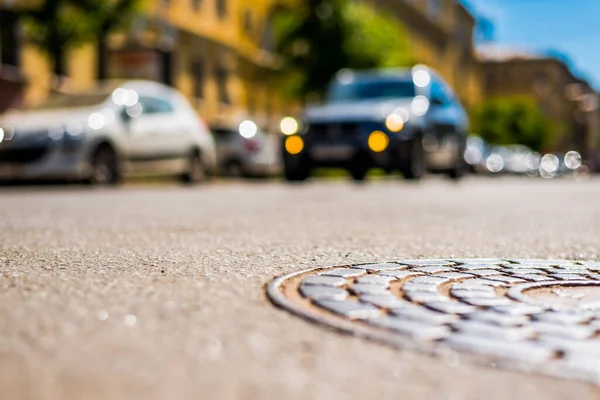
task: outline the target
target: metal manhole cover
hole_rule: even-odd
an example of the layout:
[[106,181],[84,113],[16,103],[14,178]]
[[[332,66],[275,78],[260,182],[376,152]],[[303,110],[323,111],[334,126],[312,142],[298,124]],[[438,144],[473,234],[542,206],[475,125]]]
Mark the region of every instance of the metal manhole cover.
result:
[[463,357],[493,365],[567,378],[580,379],[600,385],[600,262],[559,260],[457,259],[409,260],[310,269],[277,278],[268,285],[267,295],[274,304],[305,318],[341,331],[397,346],[453,359]]

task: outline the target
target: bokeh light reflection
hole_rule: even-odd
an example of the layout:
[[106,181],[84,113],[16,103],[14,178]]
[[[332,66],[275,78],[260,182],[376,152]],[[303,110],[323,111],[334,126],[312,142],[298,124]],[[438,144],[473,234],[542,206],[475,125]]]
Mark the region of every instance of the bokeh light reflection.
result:
[[566,167],[572,170],[575,170],[582,166],[582,158],[580,154],[576,151],[570,151],[565,154],[564,158],[564,162]]
[[496,154],[492,154],[487,158],[486,163],[486,167],[489,171],[493,173],[497,173],[501,172],[504,168],[505,164],[504,160],[500,155]]

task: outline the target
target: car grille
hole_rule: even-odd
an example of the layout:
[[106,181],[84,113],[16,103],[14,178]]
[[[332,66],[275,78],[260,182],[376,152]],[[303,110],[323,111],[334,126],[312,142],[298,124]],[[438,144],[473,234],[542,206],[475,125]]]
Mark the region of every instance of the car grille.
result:
[[456,127],[454,125],[450,124],[444,124],[440,123],[435,125],[436,131],[438,134],[443,136],[449,134],[453,133],[456,131]]
[[341,140],[350,138],[354,138],[360,134],[360,125],[357,123],[340,123],[338,124],[311,124],[308,131],[308,135],[314,136],[317,139],[330,141]]

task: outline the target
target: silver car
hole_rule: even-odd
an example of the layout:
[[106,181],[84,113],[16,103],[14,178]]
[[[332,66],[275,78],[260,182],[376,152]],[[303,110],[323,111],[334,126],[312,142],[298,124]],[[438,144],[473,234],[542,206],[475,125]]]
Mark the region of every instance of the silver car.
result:
[[0,179],[30,179],[61,178],[81,180],[99,184],[117,183],[123,177],[141,175],[178,175],[186,182],[193,183],[202,181],[216,166],[216,154],[214,140],[209,130],[182,94],[162,84],[148,81],[130,81],[121,83],[103,83],[91,92],[52,95],[42,104],[6,114],[0,118]]
[[253,120],[244,120],[237,126],[213,126],[212,131],[216,141],[219,169],[223,175],[235,177],[265,177],[281,172],[281,163],[279,155],[279,139],[276,135],[265,132]]

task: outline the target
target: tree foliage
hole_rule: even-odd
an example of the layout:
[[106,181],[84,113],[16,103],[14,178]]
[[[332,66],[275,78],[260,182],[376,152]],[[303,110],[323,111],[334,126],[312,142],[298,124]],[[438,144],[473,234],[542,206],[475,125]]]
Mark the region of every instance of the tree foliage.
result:
[[64,58],[68,50],[87,42],[96,40],[120,25],[133,13],[137,5],[138,0],[43,0],[37,8],[20,10],[20,15],[25,23],[27,39],[46,54],[52,61],[56,75],[64,75],[65,71]]
[[364,69],[369,68],[403,66],[413,63],[408,48],[408,42],[402,25],[393,17],[384,14],[368,5],[348,0],[304,0],[295,7],[280,10],[275,17],[275,29],[278,51],[285,63],[284,72],[291,95],[304,96],[311,93],[323,94],[332,77],[340,70],[346,68]]
[[517,144],[523,144],[538,152],[551,144],[553,134],[552,125],[548,119],[541,111],[534,100],[525,98],[512,98],[510,99],[493,99],[485,101],[481,106],[471,112],[471,119],[474,131],[490,143],[502,145]]

